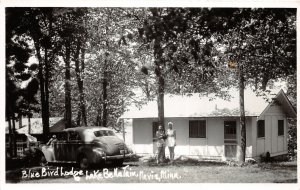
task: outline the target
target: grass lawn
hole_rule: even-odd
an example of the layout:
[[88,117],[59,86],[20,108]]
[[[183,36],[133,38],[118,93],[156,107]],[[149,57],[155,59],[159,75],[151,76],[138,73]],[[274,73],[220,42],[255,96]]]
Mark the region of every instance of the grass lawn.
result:
[[[75,181],[73,175],[66,176],[37,178],[33,179],[22,179],[20,175],[18,180],[11,181],[7,174],[7,182],[36,183],[74,183],[78,182],[83,183],[297,183],[297,167],[296,162],[264,163],[242,166],[232,166],[222,162],[188,161],[184,162],[178,162],[173,165],[166,164],[162,165],[152,164],[139,162],[125,163],[123,167],[127,165],[125,172],[121,167],[117,169],[113,167],[106,169],[100,169],[85,171],[83,171],[83,175],[80,177],[80,181]],[[71,167],[62,167],[66,171],[71,171]],[[55,170],[58,166],[51,166],[50,169]],[[87,176],[85,172],[89,172]],[[75,169],[74,170],[79,171],[79,169]]]

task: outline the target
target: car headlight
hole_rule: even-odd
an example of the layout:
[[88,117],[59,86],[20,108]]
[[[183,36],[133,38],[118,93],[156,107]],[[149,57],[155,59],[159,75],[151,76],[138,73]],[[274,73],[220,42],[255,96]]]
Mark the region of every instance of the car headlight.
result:
[[130,154],[134,153],[133,152],[133,150],[129,147],[126,145],[127,152]]

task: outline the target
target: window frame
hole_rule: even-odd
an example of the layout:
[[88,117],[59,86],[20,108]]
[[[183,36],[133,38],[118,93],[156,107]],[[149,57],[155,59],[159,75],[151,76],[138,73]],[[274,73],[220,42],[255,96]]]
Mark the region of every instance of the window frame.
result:
[[[206,120],[189,120],[189,138],[197,138],[206,139],[207,137],[207,129]],[[192,131],[195,129],[191,129],[196,127],[195,126],[196,126],[197,131],[196,133],[192,133]],[[203,132],[204,130],[204,134],[201,134],[201,132]],[[202,127],[205,129],[200,129]],[[193,124],[194,122],[194,125]],[[196,125],[195,124],[196,122]]]
[[[258,120],[257,123],[257,138],[265,138],[265,120]],[[263,127],[263,130],[261,129],[262,130],[258,130],[262,127]],[[260,132],[262,132],[263,131],[263,132],[263,136]]]

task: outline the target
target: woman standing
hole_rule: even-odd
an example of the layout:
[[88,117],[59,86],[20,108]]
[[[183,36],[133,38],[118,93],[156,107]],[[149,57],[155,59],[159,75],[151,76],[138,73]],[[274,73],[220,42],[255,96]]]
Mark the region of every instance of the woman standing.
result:
[[170,155],[170,159],[172,164],[174,161],[174,149],[176,145],[176,132],[173,128],[173,124],[174,123],[170,122],[168,124],[169,129],[168,127],[166,134],[167,136],[167,145],[169,149]]

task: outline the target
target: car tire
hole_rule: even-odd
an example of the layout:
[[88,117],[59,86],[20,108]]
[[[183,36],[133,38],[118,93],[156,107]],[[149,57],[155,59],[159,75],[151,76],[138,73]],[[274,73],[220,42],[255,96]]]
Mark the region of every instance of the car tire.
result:
[[113,160],[113,164],[116,166],[122,166],[124,161],[124,159],[119,159],[114,161]]
[[90,164],[87,157],[85,155],[81,155],[78,160],[79,167],[82,169],[88,169],[90,165]]

